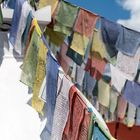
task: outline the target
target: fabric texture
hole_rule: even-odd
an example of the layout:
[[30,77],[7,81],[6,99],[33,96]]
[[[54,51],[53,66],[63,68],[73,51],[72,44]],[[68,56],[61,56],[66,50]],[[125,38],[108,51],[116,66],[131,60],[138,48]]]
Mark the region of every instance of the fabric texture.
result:
[[25,84],[30,87],[33,88],[34,83],[36,74],[37,62],[38,48],[41,40],[37,33],[35,29],[34,29],[31,39],[29,46],[26,53],[22,67],[22,72],[20,80]]
[[139,64],[137,74],[135,78],[135,81],[140,84],[140,61]]
[[27,43],[28,36],[32,22],[33,18],[32,11],[30,11],[27,17],[25,30],[24,31],[22,35],[22,41],[23,51],[26,47],[26,43]]
[[106,123],[107,121],[108,123],[108,118],[109,120],[108,115],[108,108],[103,105],[100,103],[99,104],[99,111]]
[[92,43],[92,47],[91,51],[94,52],[96,52],[100,54],[101,58],[104,58],[106,54],[106,52],[104,44],[101,39],[100,34],[100,30],[94,30],[93,39]]
[[139,84],[135,82],[127,81],[126,84],[124,91],[123,97],[129,102],[133,104],[137,107],[140,107],[140,84]]
[[61,1],[59,7],[59,9],[56,15],[56,22],[57,20],[55,27],[54,25],[54,30],[60,32],[61,32],[67,35],[70,35],[73,26],[78,13],[78,9],[80,9],[76,6],[72,5],[71,4],[67,2]]
[[28,2],[26,1],[25,1],[22,6],[21,14],[19,22],[19,26],[18,27],[16,35],[17,34],[16,36],[14,48],[17,53],[22,54],[23,54],[22,38],[22,35],[25,29],[26,25],[26,21],[29,13],[32,9]]
[[47,27],[45,31],[45,35],[48,39],[50,43],[51,42],[57,46],[63,45],[61,44],[64,42],[65,36],[64,34],[59,32],[53,31],[53,29],[48,27]]
[[83,119],[80,130],[79,135],[79,140],[87,140],[88,138],[89,129],[91,116],[91,113],[88,112],[88,110],[85,110],[84,118]]
[[[0,24],[3,24],[3,19],[2,8],[0,6]],[[4,0],[1,0],[0,3],[1,4]]]
[[84,90],[83,88],[84,92],[86,92],[86,93],[88,97],[91,96],[92,98],[93,94],[93,89],[94,89],[96,84],[96,80],[95,79],[91,77],[89,72],[85,72],[84,81],[83,86]]
[[16,0],[15,8],[14,11],[12,20],[12,24],[11,25],[13,26],[11,26],[9,39],[12,45],[14,46],[15,44],[16,39],[17,35],[17,33],[19,25],[20,18],[22,9],[22,6],[25,1],[26,0]]
[[58,95],[56,101],[56,105],[54,113],[53,122],[52,131],[51,140],[62,140],[62,137],[65,126],[68,118],[69,110],[69,91],[72,85],[72,82],[69,81],[69,79],[67,79],[64,75],[63,79],[62,79],[60,84],[61,84]]
[[93,136],[93,132],[94,124],[94,116],[92,112],[91,116],[90,125],[89,127],[88,140],[91,140]]
[[117,51],[116,46],[115,46],[118,39],[119,35],[121,31],[121,25],[118,24],[114,22],[108,20],[102,17],[101,20],[101,33],[103,41],[105,45],[107,51],[110,57],[112,57],[116,55],[117,55]]
[[62,140],[84,140],[88,139],[88,130],[90,123],[90,114],[87,110],[87,106],[86,105],[83,101],[79,95],[77,90],[75,86],[72,86],[69,92],[69,100],[70,104],[69,107],[70,109],[68,118],[63,134]]
[[107,61],[106,60],[101,58],[98,53],[94,53],[92,59],[88,59],[88,61],[85,68],[86,71],[90,72],[90,75],[97,80],[100,80],[101,79],[104,72]]
[[84,77],[85,73],[85,71],[82,66],[78,66],[77,64],[76,69],[76,81],[79,86],[82,87]]
[[46,103],[47,102],[46,99],[46,76],[45,76],[43,81],[41,85],[41,87],[39,91],[39,97],[42,101]]
[[128,103],[128,108],[126,121],[126,125],[129,127],[133,127],[135,123],[136,107],[132,104],[130,103]]
[[12,9],[15,9],[15,4],[16,4],[15,0],[8,0],[7,2],[7,6]]
[[38,1],[34,0],[29,0],[30,5],[31,5],[36,11],[38,7]]
[[134,80],[136,76],[139,64],[140,56],[140,49],[139,47],[135,55],[133,56],[135,57],[131,57],[123,54],[124,53],[119,52],[117,56],[117,62],[116,67],[126,75],[127,79],[132,80]]
[[100,104],[106,107],[109,107],[110,95],[110,88],[109,84],[105,83],[102,79],[98,82],[98,100]]
[[3,16],[1,6],[0,9],[0,24],[3,24]]
[[119,96],[117,110],[117,117],[120,119],[124,119],[126,113],[127,105],[127,101],[121,96]]
[[74,26],[74,31],[80,33],[82,35],[84,35],[89,38],[91,37],[93,33],[93,29],[95,28],[96,22],[98,18],[98,16],[83,9],[80,9],[78,13],[78,19],[77,17],[76,22]]
[[36,75],[33,88],[33,92],[32,103],[32,107],[38,112],[43,115],[42,109],[43,110],[44,103],[43,101],[39,99],[39,92],[45,76],[46,74],[46,67],[45,69],[46,63],[46,59],[47,49],[42,40],[39,45],[38,55],[37,58],[37,62]]
[[56,22],[53,29],[56,33],[57,32],[65,34],[67,36],[69,36],[72,32],[72,28],[64,26],[62,23]]
[[59,70],[59,66],[57,62],[48,50],[47,57],[46,74],[46,102],[47,100],[46,104],[46,108],[47,108],[46,112],[47,116],[45,117],[47,117],[47,121],[46,126],[43,131],[41,135],[42,140],[44,137],[44,139],[46,138],[50,139],[51,138],[51,134],[52,130],[53,120],[55,108],[57,93],[57,83]]
[[51,13],[52,15],[57,7],[59,0],[44,0],[46,1],[42,0],[39,0],[39,6],[37,7],[41,8],[45,6],[43,5],[48,6],[48,5],[51,6]]
[[71,75],[70,73],[70,77],[71,77],[73,82],[77,82],[75,81],[76,79],[75,80],[76,74],[76,65],[77,67],[76,63],[73,63]]
[[121,30],[120,34],[116,43],[116,48],[124,54],[130,56],[134,56],[136,53],[140,44],[140,33],[136,31],[129,29],[125,27],[122,27]]
[[88,46],[89,40],[85,35],[82,35],[76,32],[74,32],[73,38],[70,48],[74,50],[76,52],[83,56],[85,55],[86,50]]
[[[105,67],[107,63],[106,59],[101,59],[103,58],[98,57],[98,53],[94,53],[92,58],[91,67],[91,74],[95,79],[100,80],[100,79],[102,76],[104,72],[105,68]],[[99,72],[99,76],[98,78],[98,74]],[[93,76],[94,75],[96,76]]]
[[110,101],[109,110],[111,113],[114,113],[117,107],[118,99],[118,92],[117,94],[115,90],[111,89],[110,97]]
[[68,27],[72,28],[76,18],[78,11],[79,8],[76,6],[70,4],[70,3],[63,1],[61,1],[59,9],[57,14],[56,15],[56,20],[63,25],[67,27]]
[[66,55],[68,49],[68,45],[67,47],[66,43],[63,43],[61,46],[58,58],[58,60],[65,73],[67,74],[69,70],[69,68],[72,64],[72,60]]
[[[22,49],[24,49],[24,54],[26,54],[28,48],[30,43],[33,32],[35,29],[35,19],[33,19],[30,27],[29,26],[29,31],[27,35],[27,38],[25,44],[25,48]],[[22,46],[24,47],[24,45]]]
[[93,38],[92,42],[91,55],[94,55],[94,51],[95,52],[99,54],[101,58],[105,58],[109,62],[114,65],[116,64],[116,56],[112,57],[110,57],[108,53],[104,43],[102,39],[101,32],[101,30],[99,30],[95,29],[94,31]]
[[111,79],[111,72],[110,63],[107,63],[105,67],[105,70],[104,70],[102,78],[105,82],[110,83]]
[[[39,93],[39,98],[42,100],[44,100],[42,101],[46,103],[47,102],[46,98],[47,100],[46,87],[46,75],[42,83]],[[57,84],[57,94],[59,91],[60,87],[62,79],[62,78],[64,74],[60,69],[59,72]]]
[[92,37],[91,39],[90,37],[89,42],[86,49],[84,57],[84,64],[86,64],[88,60],[88,59],[90,56],[91,49],[92,45]]
[[114,88],[119,92],[117,93],[121,93],[123,88],[124,88],[125,83],[127,79],[126,78],[122,72],[117,68],[110,64],[111,72],[111,84],[113,87]]
[[83,62],[83,58],[81,54],[80,56],[80,54],[76,52],[72,49],[69,47],[67,52],[66,55],[72,59],[77,65],[81,66]]
[[140,108],[138,106],[136,116],[136,126],[140,126]]
[[108,139],[98,126],[95,122],[93,132],[93,136],[92,140],[108,140]]

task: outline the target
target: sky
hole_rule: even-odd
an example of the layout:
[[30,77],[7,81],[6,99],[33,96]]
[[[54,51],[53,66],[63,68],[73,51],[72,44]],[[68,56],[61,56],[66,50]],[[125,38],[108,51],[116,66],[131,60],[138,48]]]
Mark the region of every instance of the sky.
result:
[[127,10],[124,10],[123,8],[117,1],[113,0],[66,0],[72,3],[85,8],[91,11],[107,18],[111,20],[115,21],[121,18],[124,19],[125,19],[129,18],[130,14],[131,13]]
[[140,0],[66,0],[76,5],[80,6],[93,12],[107,18],[108,19],[119,23],[127,27],[135,30],[140,31]]

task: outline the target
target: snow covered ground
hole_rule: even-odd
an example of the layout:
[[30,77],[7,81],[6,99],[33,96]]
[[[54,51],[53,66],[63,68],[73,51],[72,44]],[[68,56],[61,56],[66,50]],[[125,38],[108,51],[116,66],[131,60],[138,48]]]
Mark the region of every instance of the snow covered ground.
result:
[[5,34],[0,33],[0,60],[2,59],[3,53],[4,51],[4,57],[2,61],[2,63],[0,67],[0,140],[40,140],[39,134],[40,130],[40,120],[38,115],[36,111],[31,107],[27,104],[27,102],[30,98],[32,96],[27,93],[28,91],[26,86],[19,82],[21,71],[19,67],[22,63],[23,62],[19,62],[13,57],[11,47],[6,46],[9,44],[6,42],[6,38]]

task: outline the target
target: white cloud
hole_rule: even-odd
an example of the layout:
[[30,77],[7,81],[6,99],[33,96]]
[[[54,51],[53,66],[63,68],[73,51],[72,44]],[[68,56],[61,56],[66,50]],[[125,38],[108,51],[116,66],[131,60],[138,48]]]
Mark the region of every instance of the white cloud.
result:
[[133,29],[136,30],[140,31],[140,0],[116,0],[118,4],[119,3],[125,10],[129,10],[130,12],[130,18],[125,20],[123,19],[119,19],[117,22],[125,26]]

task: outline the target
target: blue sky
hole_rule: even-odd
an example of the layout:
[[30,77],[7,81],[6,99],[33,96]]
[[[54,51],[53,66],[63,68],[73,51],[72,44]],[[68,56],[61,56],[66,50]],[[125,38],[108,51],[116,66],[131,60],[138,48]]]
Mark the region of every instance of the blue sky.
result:
[[117,0],[66,0],[72,3],[87,9],[104,17],[113,21],[117,21],[119,19],[128,19],[130,16],[130,11],[126,10],[123,9],[116,1]]

